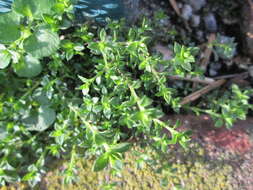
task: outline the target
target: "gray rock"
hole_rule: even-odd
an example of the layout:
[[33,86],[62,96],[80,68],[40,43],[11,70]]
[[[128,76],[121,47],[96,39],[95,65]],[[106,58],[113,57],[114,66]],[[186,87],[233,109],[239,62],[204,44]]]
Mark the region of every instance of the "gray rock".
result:
[[163,26],[170,26],[171,22],[170,24],[170,19],[169,18],[165,18],[160,20],[160,24]]
[[179,3],[177,4],[179,9],[182,9],[183,5],[181,2],[177,2]]
[[209,74],[212,78],[213,77],[218,75],[218,72],[215,70],[211,69],[209,70]]
[[198,27],[200,23],[200,16],[198,15],[193,15],[191,18],[191,25],[194,27]]
[[187,4],[185,4],[182,8],[182,18],[186,20],[189,20],[191,17],[193,13],[193,10],[191,6]]
[[211,63],[210,65],[209,74],[210,76],[214,76],[218,75],[218,72],[221,68],[222,67],[220,63]]
[[197,40],[201,41],[199,42],[204,42],[204,32],[200,30],[196,32],[196,36]]
[[204,17],[205,27],[207,31],[212,32],[216,32],[218,28],[216,19],[213,13],[210,13]]
[[249,73],[252,78],[253,76],[253,66],[250,66],[249,69]]
[[194,11],[198,11],[203,7],[206,5],[206,0],[189,0],[189,3],[192,7]]
[[140,0],[123,0],[123,3],[125,7],[125,15],[130,22],[133,23],[137,20],[140,15]]

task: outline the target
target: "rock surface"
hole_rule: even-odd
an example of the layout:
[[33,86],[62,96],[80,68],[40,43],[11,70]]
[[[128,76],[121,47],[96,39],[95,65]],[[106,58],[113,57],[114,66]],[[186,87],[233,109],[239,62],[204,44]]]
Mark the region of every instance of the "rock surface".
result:
[[243,21],[241,25],[241,29],[243,34],[244,39],[244,47],[245,45],[244,52],[247,54],[252,58],[253,58],[253,2],[250,0],[244,0],[245,3],[243,3],[242,16]]
[[212,32],[216,32],[218,28],[216,19],[213,13],[208,13],[204,18],[205,26],[207,31]]
[[191,6],[187,4],[185,4],[182,9],[182,13],[181,13],[183,18],[186,20],[189,20],[191,17],[193,13],[193,11]]
[[194,11],[198,11],[206,5],[206,0],[189,0],[189,4],[191,5],[194,10]]

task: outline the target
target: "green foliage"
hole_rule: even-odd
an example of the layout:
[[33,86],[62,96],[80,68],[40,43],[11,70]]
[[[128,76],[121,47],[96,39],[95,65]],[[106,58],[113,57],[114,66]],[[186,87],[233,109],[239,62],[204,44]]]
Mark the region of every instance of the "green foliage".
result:
[[39,60],[36,58],[30,55],[26,55],[18,64],[14,66],[14,70],[16,74],[20,77],[28,77],[26,78],[34,77],[40,74],[42,70],[42,67]]
[[[194,53],[199,50],[196,48],[186,48],[185,46],[181,46],[177,43],[175,43],[174,46],[174,52],[176,56],[175,57],[173,60],[174,63],[183,69],[189,72],[193,69],[192,68],[191,63],[193,63],[195,62]],[[176,66],[173,67],[177,68]]]
[[49,0],[35,1],[19,0],[15,0],[13,4],[12,11],[9,13],[1,14],[0,19],[0,42],[9,46],[5,49],[1,51],[1,58],[2,56],[1,69],[6,68],[13,61],[12,67],[18,76],[23,77],[33,77],[41,73],[42,68],[39,62],[39,59],[50,56],[58,49],[59,49],[60,41],[59,37],[56,31],[63,27],[65,21],[71,17],[70,13],[71,2],[68,0],[59,1]]
[[[45,161],[51,158],[64,158],[71,161],[63,172],[65,177],[65,182],[75,181],[76,163],[77,157],[96,157],[93,171],[99,171],[107,168],[113,173],[119,173],[123,167],[124,153],[130,149],[134,141],[139,141],[145,146],[151,146],[159,152],[167,152],[170,144],[179,144],[186,149],[189,138],[189,132],[181,132],[177,131],[178,123],[173,126],[170,122],[162,119],[167,108],[178,112],[182,109],[179,103],[182,97],[176,86],[167,79],[169,75],[199,75],[199,68],[194,64],[197,48],[174,44],[174,56],[172,60],[166,62],[156,55],[151,55],[149,51],[150,34],[152,29],[145,19],[138,27],[126,28],[123,22],[109,22],[107,26],[102,29],[83,25],[74,27],[71,23],[73,7],[70,0],[39,0],[35,1],[15,0],[11,13],[0,15],[0,43],[0,88],[4,89],[0,95],[0,184],[25,181],[34,186],[41,180],[41,176],[47,171]],[[232,111],[227,111],[226,105],[230,104],[229,99],[223,105],[224,112],[212,107],[211,109],[216,115],[223,118],[226,123],[231,124],[229,118],[236,113],[238,119],[244,119],[249,108],[246,104],[248,98],[247,93],[241,92],[238,88],[233,87],[234,98],[229,97],[234,103],[230,107]],[[163,71],[158,70],[163,65]],[[240,101],[244,101],[242,108]]]
[[32,113],[27,117],[23,119],[23,123],[27,126],[29,130],[34,131],[45,131],[48,127],[54,123],[55,119],[55,111],[48,106],[46,105],[42,105],[38,108],[37,112],[33,113]]
[[231,89],[231,93],[230,91],[226,92],[223,96],[215,100],[214,99],[212,104],[210,104],[211,108],[210,110],[206,110],[205,112],[211,115],[214,121],[216,126],[219,127],[223,126],[225,123],[226,127],[230,128],[233,126],[234,122],[238,120],[238,119],[243,120],[245,120],[249,109],[253,109],[253,105],[249,103],[249,97],[253,95],[253,91],[251,90],[243,90],[245,91],[240,90],[238,86],[236,85],[232,85]]
[[58,49],[60,41],[58,36],[57,33],[56,33],[52,31],[48,28],[42,26],[35,29],[34,33],[26,39],[25,40],[23,46],[24,44],[24,49],[25,51],[30,53],[33,56],[37,58],[41,58],[49,56],[55,52]]
[[218,34],[217,38],[213,44],[214,46],[214,51],[215,55],[223,59],[229,59],[233,58],[236,52],[236,49],[237,43],[235,43],[235,39],[232,37],[223,36],[219,34]]
[[93,171],[99,171],[104,169],[109,163],[109,155],[106,153],[98,157],[96,161],[95,162],[94,166],[93,167]]
[[55,7],[57,1],[53,0],[41,0],[43,1],[37,0],[32,1],[26,0],[15,0],[13,4],[13,10],[14,10],[18,13],[29,18],[30,19],[40,19],[43,15],[44,14],[54,14],[53,8]]
[[2,69],[6,68],[9,64],[11,60],[11,56],[9,52],[8,52],[4,46],[2,48],[1,46],[0,55],[0,69]]
[[13,12],[9,12],[11,13],[0,14],[0,43],[7,44],[11,43],[20,38],[21,35],[19,23],[20,21],[20,17],[17,13]]

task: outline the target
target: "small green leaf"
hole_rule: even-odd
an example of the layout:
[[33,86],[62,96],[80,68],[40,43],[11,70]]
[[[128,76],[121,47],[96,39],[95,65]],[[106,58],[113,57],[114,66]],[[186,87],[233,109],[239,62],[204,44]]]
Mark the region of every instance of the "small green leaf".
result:
[[130,143],[119,143],[121,144],[113,145],[111,148],[111,149],[113,152],[117,152],[122,153],[128,151],[130,149],[131,145]]
[[97,42],[91,42],[88,44],[88,48],[91,50],[95,51],[99,51],[99,46]]
[[176,41],[174,44],[174,53],[176,54],[181,52],[181,48],[180,43],[179,45]]
[[103,29],[102,29],[99,34],[100,39],[101,41],[105,41],[106,39],[106,31]]
[[145,60],[140,63],[138,68],[141,70],[144,70],[146,67],[148,63],[147,60]]
[[99,145],[97,146],[101,145],[106,142],[105,138],[100,134],[95,134],[94,138],[96,145]]
[[99,157],[98,158],[95,162],[93,166],[93,171],[95,171],[95,172],[103,170],[109,163],[109,157],[108,153],[105,153]]
[[98,76],[96,79],[96,82],[99,86],[101,83],[101,76]]
[[64,12],[65,8],[65,2],[64,1],[60,1],[56,3],[53,8],[54,11],[61,14]]
[[81,81],[85,83],[90,81],[89,80],[89,79],[83,77],[79,75],[78,77]]
[[190,63],[189,62],[185,62],[181,64],[182,68],[190,72],[192,68]]
[[21,179],[24,181],[28,181],[34,178],[36,172],[34,171],[32,171],[28,173]]
[[84,96],[88,95],[89,91],[89,83],[85,83],[87,84],[82,84],[84,85],[80,86],[80,88],[82,91],[83,95],[86,95]]
[[11,56],[9,52],[6,50],[0,50],[0,69],[2,69],[6,68],[9,64],[11,60]]
[[233,125],[233,119],[228,117],[223,118],[225,119],[226,125],[228,128],[232,127]]
[[217,127],[221,127],[223,124],[223,120],[222,119],[218,119],[215,123],[216,128]]
[[75,51],[79,51],[80,52],[84,50],[84,46],[81,44],[75,44],[74,49]]
[[133,116],[134,119],[141,121],[142,124],[146,127],[150,126],[151,122],[151,119],[149,118],[149,114],[147,110],[144,110],[136,112]]
[[33,35],[32,35],[24,41],[24,47],[25,51],[29,53],[35,57],[40,58],[44,57],[49,56],[55,52],[59,47],[60,41],[58,34],[45,27],[41,27],[37,29]]
[[152,104],[152,100],[147,97],[148,96],[143,96],[140,101],[140,105],[144,107],[146,107]]
[[27,55],[24,59],[24,60],[17,64],[14,69],[15,73],[20,77],[25,77],[29,78],[34,77],[40,74],[42,70],[42,67],[38,59],[31,56],[32,55]]
[[57,21],[53,18],[54,17],[46,14],[43,14],[43,19],[46,23],[50,25],[54,25],[56,22]]

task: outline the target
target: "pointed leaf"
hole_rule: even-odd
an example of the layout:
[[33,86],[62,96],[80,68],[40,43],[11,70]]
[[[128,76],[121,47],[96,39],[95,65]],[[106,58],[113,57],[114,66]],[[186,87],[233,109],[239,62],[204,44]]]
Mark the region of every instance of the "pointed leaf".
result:
[[190,72],[192,68],[191,64],[188,62],[184,62],[186,63],[182,63],[181,65],[184,70],[185,68],[185,70]]
[[112,147],[111,146],[111,150],[114,152],[117,152],[122,153],[128,151],[130,149],[131,145],[130,143],[122,143],[115,145]]
[[99,134],[95,134],[94,139],[97,146],[99,146],[106,142],[106,140],[102,135],[98,133]]
[[95,172],[103,170],[108,164],[109,162],[109,157],[107,153],[105,153],[99,157],[98,158],[95,162],[93,166],[93,171],[95,171]]

